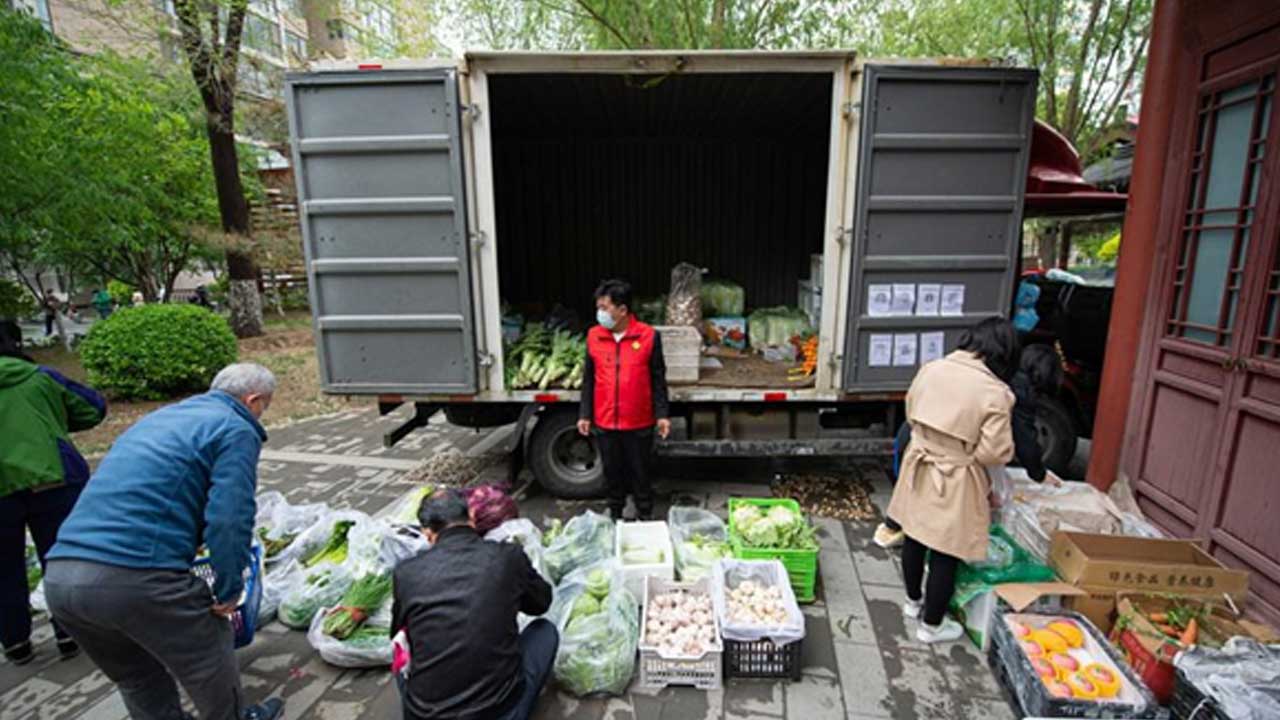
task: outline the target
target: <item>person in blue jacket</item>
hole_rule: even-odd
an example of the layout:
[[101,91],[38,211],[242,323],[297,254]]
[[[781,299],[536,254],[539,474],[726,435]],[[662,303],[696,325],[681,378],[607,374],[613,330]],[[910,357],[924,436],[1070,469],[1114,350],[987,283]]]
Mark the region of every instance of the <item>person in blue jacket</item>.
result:
[[[183,717],[177,683],[187,690],[202,720],[268,720],[281,715],[283,703],[277,699],[245,708],[229,617],[235,612],[244,588],[243,573],[250,563],[259,452],[266,434],[258,420],[270,405],[276,382],[270,371],[258,364],[241,363],[228,366],[215,376],[210,391],[150,413],[118,438],[89,481],[48,556],[45,591],[51,614],[117,687],[133,720],[177,720]],[[217,580],[212,588],[190,571],[200,547],[206,546]]]
[[[52,369],[38,365],[22,352],[22,333],[13,320],[0,322],[0,640],[6,659],[15,665],[25,665],[34,659],[25,537],[29,529],[39,563],[43,565],[61,524],[71,511],[89,475],[89,466],[71,441],[70,433],[94,427],[104,419],[107,404],[99,393],[66,378]],[[79,650],[67,632],[54,622],[56,646],[64,659],[76,656]]]

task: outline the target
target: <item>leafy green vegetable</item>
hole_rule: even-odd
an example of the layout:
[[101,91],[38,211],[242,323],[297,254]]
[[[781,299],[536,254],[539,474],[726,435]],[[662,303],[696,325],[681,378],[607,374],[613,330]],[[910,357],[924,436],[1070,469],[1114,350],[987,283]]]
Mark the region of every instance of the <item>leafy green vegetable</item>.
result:
[[300,533],[287,533],[278,538],[269,538],[270,528],[266,527],[258,527],[258,535],[265,552],[265,557],[272,558],[276,556],[290,546],[294,540],[298,537]]
[[419,525],[419,514],[423,501],[433,493],[436,488],[433,484],[428,483],[416,488],[403,502],[394,518],[394,522],[404,525]]
[[600,600],[588,592],[580,595],[574,603],[570,614],[571,622],[575,618],[593,615],[599,613],[601,609]]
[[544,547],[549,547],[563,531],[563,523],[558,519],[552,519],[547,530],[544,532],[542,540]]
[[608,596],[610,589],[610,581],[609,574],[602,568],[596,568],[589,573],[587,577],[587,593],[598,600],[602,600]]
[[701,290],[701,300],[703,307],[703,314],[707,317],[739,317],[744,314],[745,306],[745,292],[742,286],[729,281],[717,279],[711,279],[702,281]]
[[612,521],[601,515],[588,511],[572,518],[564,527],[563,531],[555,535],[544,555],[547,568],[553,581],[558,582],[575,569],[586,567],[612,556],[614,549],[614,527]]
[[389,628],[367,625],[363,625],[355,630],[343,642],[354,649],[369,650],[380,650],[390,643],[390,635]]
[[556,677],[566,690],[578,696],[600,693],[620,694],[628,687],[634,670],[636,649],[639,637],[639,620],[635,600],[625,589],[618,588],[608,599],[598,613],[573,617],[564,627],[554,669]]
[[392,591],[392,578],[390,573],[371,573],[356,580],[343,596],[338,606],[328,613],[323,624],[323,632],[340,640],[348,637],[358,629],[372,612],[379,608]]
[[304,568],[311,568],[323,562],[330,562],[336,564],[340,564],[346,560],[348,549],[347,537],[350,530],[354,525],[354,521],[344,520],[336,523],[325,546],[306,559],[303,563]]
[[742,505],[735,509],[732,516],[733,530],[746,546],[756,548],[814,550],[818,548],[815,529],[809,525],[802,515],[784,506],[774,506],[767,512],[758,506]]
[[282,598],[278,613],[279,620],[288,627],[299,629],[307,628],[320,608],[334,604],[340,600],[350,580],[348,575],[338,565],[326,565],[310,573],[299,586],[292,589]]

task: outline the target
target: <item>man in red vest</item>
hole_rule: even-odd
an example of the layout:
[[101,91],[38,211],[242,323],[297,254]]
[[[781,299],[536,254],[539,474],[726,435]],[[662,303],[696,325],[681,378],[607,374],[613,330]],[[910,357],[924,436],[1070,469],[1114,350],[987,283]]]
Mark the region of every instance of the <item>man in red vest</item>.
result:
[[648,468],[653,449],[655,424],[658,436],[666,440],[670,432],[669,408],[665,366],[660,337],[654,328],[636,319],[631,313],[632,289],[627,282],[615,279],[604,281],[595,292],[597,325],[589,331],[578,430],[585,437],[594,432],[603,462],[612,518],[621,520],[628,492],[633,495],[639,520],[649,520],[653,511],[653,493]]

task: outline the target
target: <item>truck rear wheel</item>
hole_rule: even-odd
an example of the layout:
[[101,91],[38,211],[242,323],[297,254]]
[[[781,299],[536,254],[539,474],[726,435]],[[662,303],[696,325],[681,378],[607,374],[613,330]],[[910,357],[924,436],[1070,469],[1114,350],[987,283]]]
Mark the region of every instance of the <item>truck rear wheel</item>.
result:
[[1052,471],[1065,479],[1069,467],[1076,451],[1078,439],[1076,425],[1069,410],[1058,399],[1041,396],[1038,402],[1036,424],[1045,464]]
[[580,435],[575,427],[578,419],[575,412],[556,411],[542,413],[533,431],[529,445],[529,465],[544,489],[556,497],[570,499],[598,498],[605,494],[605,481],[602,464],[594,440]]

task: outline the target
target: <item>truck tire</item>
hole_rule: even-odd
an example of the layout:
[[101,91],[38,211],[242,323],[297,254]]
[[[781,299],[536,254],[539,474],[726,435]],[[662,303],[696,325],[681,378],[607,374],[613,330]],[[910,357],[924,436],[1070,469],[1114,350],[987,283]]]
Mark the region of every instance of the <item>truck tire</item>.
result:
[[1041,396],[1038,401],[1038,409],[1036,423],[1045,465],[1056,474],[1066,479],[1066,474],[1076,451],[1078,438],[1077,428],[1071,412],[1058,399]]
[[548,411],[540,416],[531,436],[528,451],[528,463],[544,489],[558,498],[571,499],[585,499],[601,497],[605,494],[605,479],[596,444],[593,439],[582,437],[577,431],[576,425],[578,418],[576,412]]

